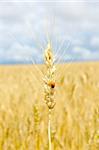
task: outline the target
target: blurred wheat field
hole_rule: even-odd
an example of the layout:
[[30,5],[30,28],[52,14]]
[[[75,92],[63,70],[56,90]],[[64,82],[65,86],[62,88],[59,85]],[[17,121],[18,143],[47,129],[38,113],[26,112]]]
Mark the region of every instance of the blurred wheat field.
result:
[[[99,88],[99,62],[89,62],[87,63],[73,63],[67,68],[68,64],[58,65],[57,70],[57,76],[59,73],[60,77],[57,79],[55,99],[56,99],[56,104],[55,108],[52,113],[52,121],[51,125],[52,131],[52,150],[99,150]],[[48,118],[48,110],[46,105],[44,101],[42,78],[39,72],[36,70],[35,65],[14,65],[12,66],[0,66],[0,150],[48,150],[47,124]],[[45,69],[43,65],[36,65],[44,72]]]

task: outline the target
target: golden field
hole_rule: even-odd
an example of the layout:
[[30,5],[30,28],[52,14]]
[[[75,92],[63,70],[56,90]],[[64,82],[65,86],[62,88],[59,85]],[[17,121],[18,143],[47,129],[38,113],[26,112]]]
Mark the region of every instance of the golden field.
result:
[[[51,126],[52,134],[52,149],[55,150],[99,150],[99,88],[99,62],[89,62],[87,63],[70,63],[65,64],[57,65],[56,78],[56,92],[55,97],[56,103],[55,107],[52,112]],[[47,133],[48,113],[48,109],[44,101],[44,94],[43,89],[42,74],[39,70],[46,74],[44,66],[40,65],[15,65],[11,66],[0,66],[0,150],[48,150],[48,138]]]

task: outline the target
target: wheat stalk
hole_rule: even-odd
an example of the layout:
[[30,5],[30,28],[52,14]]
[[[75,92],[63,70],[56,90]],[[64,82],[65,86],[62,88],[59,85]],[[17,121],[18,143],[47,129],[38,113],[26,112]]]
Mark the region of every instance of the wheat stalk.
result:
[[40,130],[39,126],[40,124],[40,116],[38,106],[37,104],[34,104],[33,110],[34,116],[34,120],[35,134],[35,149],[38,148],[36,149],[40,149],[40,138],[39,140],[40,136],[40,132],[39,134]]
[[54,94],[55,90],[55,72],[54,59],[52,51],[52,48],[49,42],[47,49],[45,51],[44,57],[47,70],[46,74],[44,78],[44,88],[45,98],[44,98],[49,110],[48,121],[48,136],[49,150],[51,150],[51,110],[54,108],[55,104]]

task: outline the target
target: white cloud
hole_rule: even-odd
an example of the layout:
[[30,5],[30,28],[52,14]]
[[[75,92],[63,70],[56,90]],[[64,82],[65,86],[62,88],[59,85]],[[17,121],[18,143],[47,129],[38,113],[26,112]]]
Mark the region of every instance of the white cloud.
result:
[[91,45],[95,47],[96,49],[97,47],[99,51],[99,36],[93,36],[91,40]]
[[[97,46],[98,48],[99,44],[99,41],[98,36],[94,37],[94,31],[95,33],[96,31],[99,36],[99,28],[98,30],[99,24],[99,6],[97,6],[92,0],[91,2],[83,0],[79,1],[72,0],[63,2],[63,1],[58,0],[54,0],[54,2],[49,1],[45,0],[47,2],[42,2],[38,0],[35,2],[20,2],[0,3],[0,54],[1,56],[2,50],[6,56],[10,55],[14,58],[20,58],[20,59],[26,55],[32,55],[34,49],[38,52],[34,54],[36,55],[42,51],[37,51],[37,49],[40,49],[40,45],[46,46],[47,42],[47,33],[51,34],[50,36],[55,39],[55,41],[59,41],[58,42],[57,44],[61,44],[59,42],[62,39],[66,38],[66,40],[70,39],[73,46],[73,53],[78,54],[77,57],[79,56],[82,58],[91,58],[98,57],[98,56],[87,48],[85,48],[89,46],[87,42],[87,33],[90,33],[92,37],[91,43],[93,47],[93,49]],[[38,47],[35,45],[39,45]],[[72,54],[70,53],[70,55],[74,55]],[[16,53],[17,50],[17,55]]]
[[78,55],[80,59],[85,60],[95,60],[99,59],[99,52],[97,51],[93,51],[93,52],[90,50],[86,48],[82,47],[74,47],[73,51],[75,55]]
[[88,49],[81,47],[74,47],[73,51],[75,54],[79,54],[81,57],[85,59],[85,58],[89,58],[90,57],[90,53],[91,53]]

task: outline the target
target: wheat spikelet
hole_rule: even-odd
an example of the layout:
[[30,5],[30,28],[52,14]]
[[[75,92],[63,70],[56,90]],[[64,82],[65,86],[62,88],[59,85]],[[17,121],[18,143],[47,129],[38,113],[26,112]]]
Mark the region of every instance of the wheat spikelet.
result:
[[53,56],[52,49],[50,44],[48,44],[48,46],[46,50],[45,51],[45,62],[47,69],[47,70],[44,80],[44,89],[45,97],[45,101],[49,109],[50,110],[54,108],[55,104],[54,94],[55,90],[55,78],[54,73],[55,75],[55,69]]
[[49,146],[49,150],[51,150],[51,110],[54,108],[55,104],[54,94],[55,90],[55,75],[54,77],[55,71],[54,60],[52,50],[50,43],[49,42],[47,49],[45,50],[45,54],[44,59],[45,57],[45,62],[47,70],[44,80],[44,88],[45,98],[44,98],[49,110],[48,130],[48,136]]

